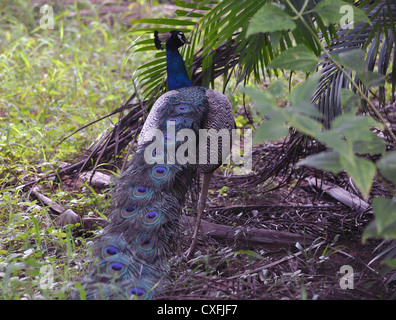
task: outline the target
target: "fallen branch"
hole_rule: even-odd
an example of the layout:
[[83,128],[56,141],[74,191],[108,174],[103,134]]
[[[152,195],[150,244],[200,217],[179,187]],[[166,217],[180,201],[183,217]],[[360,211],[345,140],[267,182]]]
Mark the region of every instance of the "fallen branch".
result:
[[[296,234],[284,231],[278,231],[254,228],[243,226],[229,226],[211,223],[201,219],[200,232],[215,238],[221,239],[236,240],[234,239],[276,245],[294,245],[298,242],[301,244],[311,244],[314,239],[312,236]],[[189,223],[193,226],[195,219],[191,217],[187,217]]]
[[316,178],[309,178],[308,181],[310,185],[322,190],[340,202],[354,210],[361,212],[363,212],[370,208],[370,205],[359,197],[334,184],[327,182],[321,180]]

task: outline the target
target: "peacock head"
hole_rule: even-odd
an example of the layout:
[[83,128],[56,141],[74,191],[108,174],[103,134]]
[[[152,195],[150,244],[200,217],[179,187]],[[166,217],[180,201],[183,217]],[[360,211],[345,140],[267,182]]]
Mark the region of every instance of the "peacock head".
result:
[[171,49],[176,50],[185,44],[190,44],[190,43],[185,36],[183,32],[175,30],[165,33],[158,34],[158,30],[154,32],[154,39],[155,45],[157,49],[163,50],[162,44],[165,43],[167,49]]

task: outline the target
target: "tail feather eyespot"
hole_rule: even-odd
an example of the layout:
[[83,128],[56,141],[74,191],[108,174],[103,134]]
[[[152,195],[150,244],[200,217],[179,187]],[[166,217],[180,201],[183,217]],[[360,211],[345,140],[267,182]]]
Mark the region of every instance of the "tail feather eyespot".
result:
[[143,300],[148,296],[147,291],[145,289],[138,287],[134,287],[130,289],[129,290],[129,294],[130,294],[132,299]]
[[154,243],[150,237],[149,237],[145,234],[141,235],[137,238],[137,243],[140,248],[144,250],[149,250],[153,248],[154,247]]
[[117,247],[110,245],[108,245],[104,247],[102,251],[102,255],[104,258],[108,258],[117,255],[119,253],[119,249]]
[[143,222],[148,225],[153,225],[157,223],[161,220],[161,215],[159,211],[155,210],[147,212],[144,216],[143,221]]
[[149,187],[143,186],[138,186],[134,188],[133,192],[133,196],[137,198],[140,198],[145,197],[149,195],[151,190],[150,189]]
[[139,211],[137,208],[138,207],[134,204],[132,204],[122,209],[121,214],[122,217],[125,218],[130,218],[137,215]]
[[127,267],[124,263],[118,262],[110,262],[107,267],[107,272],[110,274],[115,274],[119,276],[120,276],[126,272],[127,268]]

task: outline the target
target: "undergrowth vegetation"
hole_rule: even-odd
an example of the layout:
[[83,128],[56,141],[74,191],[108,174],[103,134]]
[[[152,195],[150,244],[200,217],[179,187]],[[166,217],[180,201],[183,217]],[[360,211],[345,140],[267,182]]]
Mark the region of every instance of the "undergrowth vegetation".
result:
[[[123,103],[129,97],[131,84],[130,77],[141,56],[137,55],[126,65],[126,52],[131,40],[125,36],[126,26],[119,23],[112,25],[99,17],[96,7],[88,7],[94,11],[94,16],[79,16],[79,11],[87,7],[75,4],[68,6],[54,7],[56,29],[43,29],[39,27],[40,7],[23,0],[10,2],[1,0],[0,5],[1,10],[0,21],[0,164],[0,293],[2,299],[21,299],[62,297],[64,284],[78,272],[86,258],[79,248],[85,245],[84,238],[70,234],[73,227],[59,228],[54,226],[47,208],[38,205],[22,188],[21,182],[38,179],[50,170],[59,167],[60,163],[69,161],[78,156],[112,124],[112,119],[107,119],[80,131],[63,141],[61,140],[79,128],[109,113]],[[41,184],[51,191],[51,199],[82,214],[104,211],[109,202],[104,195],[95,193],[91,187],[84,186],[77,191],[64,190],[59,184],[51,186],[54,181],[43,180]],[[47,290],[37,290],[43,280],[42,288],[47,288],[42,274],[47,274],[46,265],[52,265],[54,280],[51,288]]]

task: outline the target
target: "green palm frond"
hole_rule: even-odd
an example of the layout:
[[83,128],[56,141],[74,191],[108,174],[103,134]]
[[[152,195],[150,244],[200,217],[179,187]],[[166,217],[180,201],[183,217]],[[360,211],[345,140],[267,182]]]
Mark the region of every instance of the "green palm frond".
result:
[[[339,36],[333,25],[326,27],[318,14],[314,12],[304,17],[306,25],[300,21],[296,20],[297,28],[291,31],[282,31],[265,34],[257,34],[247,37],[246,33],[251,17],[267,3],[273,1],[265,0],[258,1],[244,0],[205,0],[185,1],[178,0],[174,3],[181,8],[175,11],[179,18],[175,19],[149,19],[131,20],[135,27],[129,32],[132,34],[143,33],[146,39],[142,41],[136,41],[132,47],[134,52],[155,50],[152,39],[153,30],[164,32],[175,29],[185,32],[190,39],[191,45],[183,48],[181,52],[194,83],[205,86],[213,85],[215,77],[224,75],[224,84],[228,83],[227,78],[234,75],[238,83],[247,80],[251,77],[259,83],[266,74],[271,75],[271,70],[268,66],[274,57],[297,44],[303,44],[312,50],[316,55],[320,55],[320,46],[307,28],[311,28],[322,34],[324,39],[330,47]],[[153,56],[154,61],[139,67],[135,79],[139,85],[142,100],[154,101],[165,89],[166,64],[163,52],[156,52]],[[292,0],[290,4],[298,10],[302,10],[306,1],[298,0]],[[319,0],[308,0],[306,8],[311,9],[316,6]],[[286,2],[281,0],[281,4],[287,12],[293,11]],[[350,35],[346,40],[351,39],[355,35]],[[219,68],[218,64],[219,60],[223,62]]]
[[[396,6],[389,1],[377,1],[372,6],[363,8],[372,22],[372,25],[364,23],[359,23],[352,29],[341,29],[337,31],[336,37],[332,38],[327,48],[331,54],[338,54],[343,53],[360,48],[366,51],[366,56],[365,58],[368,70],[373,71],[377,66],[377,71],[381,74],[386,75],[391,65],[392,50],[394,59],[395,34],[396,36],[395,28]],[[350,81],[347,78],[337,66],[323,55],[320,67],[321,79],[317,90],[314,95],[313,99],[324,116],[325,126],[330,127],[332,120],[337,116],[342,113],[340,97],[340,89],[351,87]],[[385,89],[383,86],[379,88],[378,95],[379,100],[382,105],[385,103]],[[392,77],[392,95],[394,97],[396,81]],[[359,83],[358,77],[354,74],[354,82]],[[394,62],[392,68],[392,74],[396,69]],[[347,72],[352,75],[352,71]]]
[[[216,77],[228,73],[229,69],[234,67],[235,56],[239,56],[243,50],[250,43],[245,38],[246,28],[250,18],[266,1],[235,0],[215,1],[202,0],[193,2],[188,1],[176,1],[175,4],[181,8],[175,12],[181,19],[143,19],[130,21],[140,26],[131,30],[131,34],[142,33],[146,32],[148,39],[136,42],[133,46],[134,52],[141,51],[149,51],[154,49],[152,38],[153,29],[163,33],[173,29],[184,31],[192,44],[181,49],[181,53],[186,61],[186,65],[195,84],[209,86]],[[153,58],[162,62],[160,63],[151,62],[140,67],[136,76],[136,80],[139,84],[143,100],[149,99],[151,95],[158,96],[162,91],[162,86],[165,82],[166,66],[163,52],[157,52]],[[150,23],[149,29],[140,25]],[[255,39],[250,39],[251,44]],[[247,57],[252,55],[243,55]],[[247,63],[248,67],[252,65]]]
[[[235,75],[238,83],[252,76],[258,82],[266,73],[271,74],[266,69],[271,60],[282,51],[293,46],[293,36],[312,46],[312,50],[317,51],[318,47],[308,32],[296,30],[293,34],[285,32],[270,34],[262,34],[246,37],[246,30],[252,16],[268,1],[234,0],[215,1],[211,0],[179,1],[174,3],[181,8],[175,11],[180,19],[142,19],[129,21],[135,25],[129,33],[134,34],[144,33],[145,40],[136,41],[132,46],[133,52],[150,51],[155,50],[152,38],[153,31],[166,32],[172,29],[181,30],[190,38],[191,45],[183,48],[181,52],[194,83],[205,86],[213,85],[215,77],[224,75],[224,83],[227,84],[230,76]],[[166,74],[165,53],[157,51],[153,56],[153,61],[138,68],[135,79],[139,86],[142,100],[154,101],[165,89],[165,78]],[[313,6],[315,1],[310,0]]]

